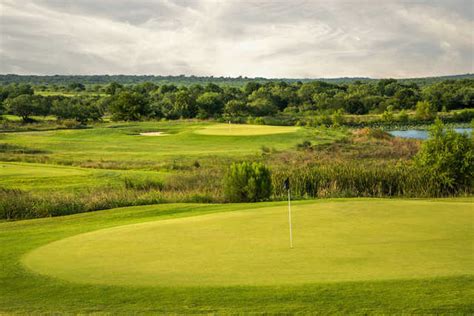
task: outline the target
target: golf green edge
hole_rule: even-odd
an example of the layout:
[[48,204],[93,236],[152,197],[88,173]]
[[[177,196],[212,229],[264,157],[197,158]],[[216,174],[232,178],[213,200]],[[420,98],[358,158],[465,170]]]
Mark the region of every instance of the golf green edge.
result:
[[[266,207],[276,209],[276,213],[284,210],[284,202],[253,204],[200,205],[170,204],[133,207],[55,218],[0,223],[0,240],[3,246],[0,251],[3,268],[0,274],[0,313],[40,313],[63,312],[80,313],[101,312],[125,314],[138,310],[151,313],[188,313],[297,312],[342,313],[347,312],[363,314],[368,312],[377,313],[397,312],[410,313],[472,313],[473,306],[472,252],[464,255],[466,269],[464,275],[438,276],[424,276],[420,278],[403,277],[399,279],[362,281],[318,282],[307,284],[238,285],[206,284],[173,285],[169,286],[130,284],[115,285],[79,283],[32,272],[22,265],[21,260],[25,255],[43,246],[84,233],[98,231],[104,228],[120,226],[167,219],[176,219],[190,216],[233,211],[222,215],[236,213],[265,213]],[[440,204],[439,211],[433,210],[434,214],[441,212],[443,208],[458,204],[465,204],[464,216],[472,216],[472,198],[425,201],[370,199],[371,204],[395,203],[405,201],[409,204],[428,203],[431,208],[436,204]],[[299,207],[314,205],[316,212],[329,200],[295,202],[297,217]],[[365,204],[368,199],[330,200],[332,205],[343,206],[348,203]],[[442,224],[449,224],[455,216],[441,216]],[[298,221],[295,217],[295,247],[298,247]],[[472,233],[462,230],[467,237],[472,242]]]

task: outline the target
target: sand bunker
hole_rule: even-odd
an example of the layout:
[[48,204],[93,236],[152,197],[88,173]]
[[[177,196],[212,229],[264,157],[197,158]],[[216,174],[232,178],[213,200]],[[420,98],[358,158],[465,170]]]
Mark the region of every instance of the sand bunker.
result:
[[170,135],[163,132],[143,132],[145,133],[141,133],[138,135],[145,136],[163,136]]

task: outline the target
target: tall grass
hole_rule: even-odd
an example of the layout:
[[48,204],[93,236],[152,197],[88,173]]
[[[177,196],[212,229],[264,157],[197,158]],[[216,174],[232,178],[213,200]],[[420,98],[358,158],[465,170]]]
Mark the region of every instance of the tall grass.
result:
[[[200,169],[178,173],[171,176],[164,182],[147,179],[124,179],[124,186],[120,188],[103,188],[84,192],[41,194],[12,189],[0,189],[0,219],[19,219],[66,215],[120,207],[175,202],[214,203],[226,202],[222,181],[225,170],[217,168]],[[273,166],[272,170],[273,200],[285,200],[287,192],[283,188],[284,179],[290,177],[292,194],[296,199],[315,198],[342,197],[435,197],[472,194],[474,190],[470,187],[465,187],[455,192],[446,192],[439,183],[431,181],[432,177],[424,171],[408,162],[401,162],[397,164],[361,164],[340,161],[336,163],[308,164],[292,167],[288,165]]]
[[[362,165],[348,162],[300,167],[288,169],[281,168],[273,171],[274,199],[284,199],[287,193],[283,190],[282,183],[288,176],[291,180],[293,195],[297,198],[342,197],[437,197],[453,195],[444,191],[440,184],[432,181],[430,175],[421,169],[407,163],[396,165]],[[466,187],[453,194],[462,195],[472,193],[472,188]]]

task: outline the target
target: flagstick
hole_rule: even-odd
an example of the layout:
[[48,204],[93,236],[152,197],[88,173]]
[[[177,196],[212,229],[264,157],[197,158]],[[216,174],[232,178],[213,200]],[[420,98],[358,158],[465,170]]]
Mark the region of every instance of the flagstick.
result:
[[288,208],[289,224],[289,228],[290,244],[290,248],[293,248],[292,228],[292,224],[291,207],[291,201],[290,194],[290,190],[288,187]]

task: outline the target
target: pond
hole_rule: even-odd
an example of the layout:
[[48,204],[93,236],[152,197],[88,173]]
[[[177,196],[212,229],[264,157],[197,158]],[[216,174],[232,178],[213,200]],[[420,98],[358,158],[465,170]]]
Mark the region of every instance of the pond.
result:
[[[414,129],[410,130],[399,130],[389,131],[388,133],[394,136],[403,138],[420,139],[427,139],[428,137],[428,131],[426,130],[417,130]],[[459,133],[471,133],[472,129],[473,128],[455,128],[454,130]]]

